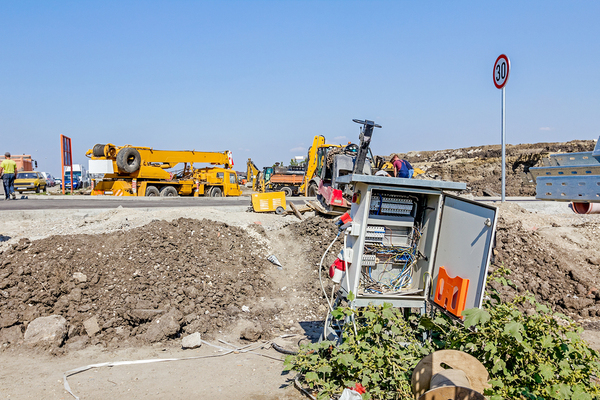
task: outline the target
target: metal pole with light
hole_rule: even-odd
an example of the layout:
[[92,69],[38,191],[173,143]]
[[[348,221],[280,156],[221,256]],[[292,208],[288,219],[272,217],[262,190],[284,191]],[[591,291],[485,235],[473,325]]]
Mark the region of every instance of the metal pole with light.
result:
[[493,78],[495,87],[502,90],[501,115],[501,145],[502,149],[501,184],[501,201],[504,202],[505,200],[506,157],[505,144],[506,139],[505,128],[505,86],[508,80],[510,71],[510,60],[506,55],[502,54],[497,59],[494,65]]

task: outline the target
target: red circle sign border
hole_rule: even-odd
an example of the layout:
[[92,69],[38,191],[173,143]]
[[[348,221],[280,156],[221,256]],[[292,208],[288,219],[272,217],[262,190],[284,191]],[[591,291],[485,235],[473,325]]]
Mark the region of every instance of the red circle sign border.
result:
[[[509,78],[510,70],[510,61],[508,57],[504,54],[501,54],[497,59],[494,65],[493,70],[493,78],[494,84],[497,89],[502,89],[506,84]],[[506,79],[505,79],[503,84],[501,85],[497,85],[495,80],[494,77],[496,67],[500,59],[505,59],[507,66],[507,70]]]

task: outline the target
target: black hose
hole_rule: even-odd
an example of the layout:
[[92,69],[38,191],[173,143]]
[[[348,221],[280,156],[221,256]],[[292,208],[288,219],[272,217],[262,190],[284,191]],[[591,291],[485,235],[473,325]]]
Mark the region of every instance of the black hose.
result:
[[299,353],[296,351],[288,350],[277,344],[273,342],[271,345],[277,351],[283,354],[290,355],[296,355]]

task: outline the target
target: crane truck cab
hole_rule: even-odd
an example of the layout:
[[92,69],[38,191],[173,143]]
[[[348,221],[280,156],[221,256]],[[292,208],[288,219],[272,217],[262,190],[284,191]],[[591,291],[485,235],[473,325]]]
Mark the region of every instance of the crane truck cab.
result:
[[[91,195],[133,196],[160,196],[164,197],[183,196],[205,196],[216,197],[241,195],[237,174],[233,169],[233,159],[230,151],[220,152],[210,152],[158,150],[147,147],[121,146],[97,144],[86,153],[90,160],[90,173],[103,174],[103,178],[95,183]],[[216,166],[197,168],[196,164],[211,164]]]

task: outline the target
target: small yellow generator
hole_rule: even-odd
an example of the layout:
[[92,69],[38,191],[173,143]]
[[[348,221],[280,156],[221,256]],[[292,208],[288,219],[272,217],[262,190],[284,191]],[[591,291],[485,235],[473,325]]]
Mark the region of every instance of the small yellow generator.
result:
[[276,192],[258,193],[252,194],[252,207],[255,212],[274,212],[280,215],[284,213],[287,207],[285,197],[285,192]]

